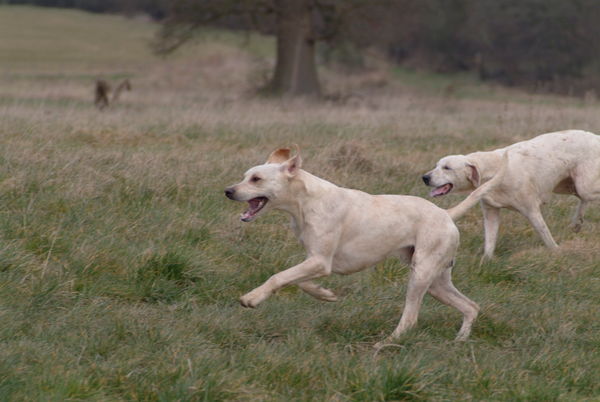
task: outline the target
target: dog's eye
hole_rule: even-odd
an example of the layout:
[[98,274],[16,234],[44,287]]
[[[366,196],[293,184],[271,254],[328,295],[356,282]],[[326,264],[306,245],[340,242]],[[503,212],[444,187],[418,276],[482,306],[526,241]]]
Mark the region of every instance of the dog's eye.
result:
[[452,169],[448,166],[443,166],[442,170],[443,169],[446,170],[450,170]]
[[257,176],[252,176],[250,180],[251,182],[255,183],[260,181],[261,180],[263,179]]

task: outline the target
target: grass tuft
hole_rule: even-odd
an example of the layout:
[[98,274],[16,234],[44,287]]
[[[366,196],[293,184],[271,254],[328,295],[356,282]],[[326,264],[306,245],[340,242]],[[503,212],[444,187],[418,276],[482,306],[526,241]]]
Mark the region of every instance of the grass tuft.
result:
[[153,254],[145,258],[140,267],[136,271],[135,279],[141,299],[148,302],[164,302],[168,303],[177,300],[187,288],[193,285],[194,281],[193,277],[188,276],[188,273],[191,269],[190,261],[180,254],[174,251],[168,251],[163,253]]

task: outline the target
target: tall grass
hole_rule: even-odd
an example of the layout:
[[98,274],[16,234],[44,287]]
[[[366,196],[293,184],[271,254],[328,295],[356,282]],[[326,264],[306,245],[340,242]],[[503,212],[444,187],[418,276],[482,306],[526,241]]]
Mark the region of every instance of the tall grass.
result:
[[[286,227],[288,218],[276,212],[248,225],[238,221],[241,205],[226,200],[221,191],[277,147],[298,142],[302,150],[306,169],[335,183],[376,193],[428,194],[419,177],[442,155],[498,147],[558,128],[600,129],[599,106],[562,98],[543,98],[495,88],[482,90],[485,96],[449,96],[440,85],[421,91],[382,71],[385,89],[373,84],[373,76],[341,77],[331,71],[323,71],[328,86],[365,94],[345,104],[255,99],[247,94],[268,66],[268,59],[216,34],[167,61],[139,55],[120,58],[106,49],[71,63],[68,50],[51,64],[32,56],[43,42],[15,42],[18,35],[2,24],[12,50],[0,63],[0,207],[0,400],[445,400],[594,400],[600,397],[600,326],[598,318],[600,303],[600,208],[590,207],[582,233],[575,235],[566,228],[575,200],[557,195],[545,210],[547,221],[562,250],[550,254],[521,215],[504,212],[496,261],[479,266],[482,244],[481,213],[475,209],[459,223],[462,239],[454,277],[457,287],[483,307],[469,343],[452,342],[461,320],[460,314],[426,297],[417,329],[403,337],[399,346],[374,355],[371,346],[394,329],[402,310],[407,269],[393,259],[351,277],[334,277],[323,280],[342,297],[338,303],[321,303],[289,287],[254,310],[241,309],[236,299],[278,271],[303,259],[303,251]],[[69,20],[71,28],[55,43],[92,43],[107,32],[144,32],[122,36],[122,49],[143,49],[154,27],[135,21],[63,11],[0,7],[0,21],[28,18]],[[134,87],[117,106],[101,113],[92,106],[93,76],[131,77]],[[35,38],[43,25],[27,24],[26,32]],[[438,203],[449,207],[461,199],[455,195]],[[65,66],[65,75],[55,75],[56,66]]]

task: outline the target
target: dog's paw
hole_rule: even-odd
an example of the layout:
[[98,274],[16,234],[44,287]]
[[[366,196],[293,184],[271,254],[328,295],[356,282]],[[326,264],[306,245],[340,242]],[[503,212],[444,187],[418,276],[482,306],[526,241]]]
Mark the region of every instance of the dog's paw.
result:
[[253,308],[256,306],[253,304],[248,300],[243,297],[240,297],[239,301],[241,305],[242,306],[248,308]]
[[335,294],[335,293],[328,289],[322,288],[321,287],[320,292],[320,293],[318,298],[323,301],[331,302],[335,302],[338,301],[338,297]]
[[479,265],[480,267],[484,265],[493,261],[495,260],[494,255],[485,254],[480,258]]
[[269,296],[257,291],[251,291],[239,299],[240,303],[243,307],[252,308],[254,308]]

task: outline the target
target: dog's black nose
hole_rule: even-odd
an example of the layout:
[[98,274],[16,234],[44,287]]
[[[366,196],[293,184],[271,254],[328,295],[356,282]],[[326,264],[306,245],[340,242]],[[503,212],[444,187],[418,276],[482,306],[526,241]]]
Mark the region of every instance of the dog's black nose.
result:
[[234,196],[235,191],[234,189],[230,187],[225,189],[225,194],[229,199],[233,199],[233,194]]
[[422,178],[423,182],[427,185],[429,185],[430,181],[430,176],[428,175],[423,175]]

